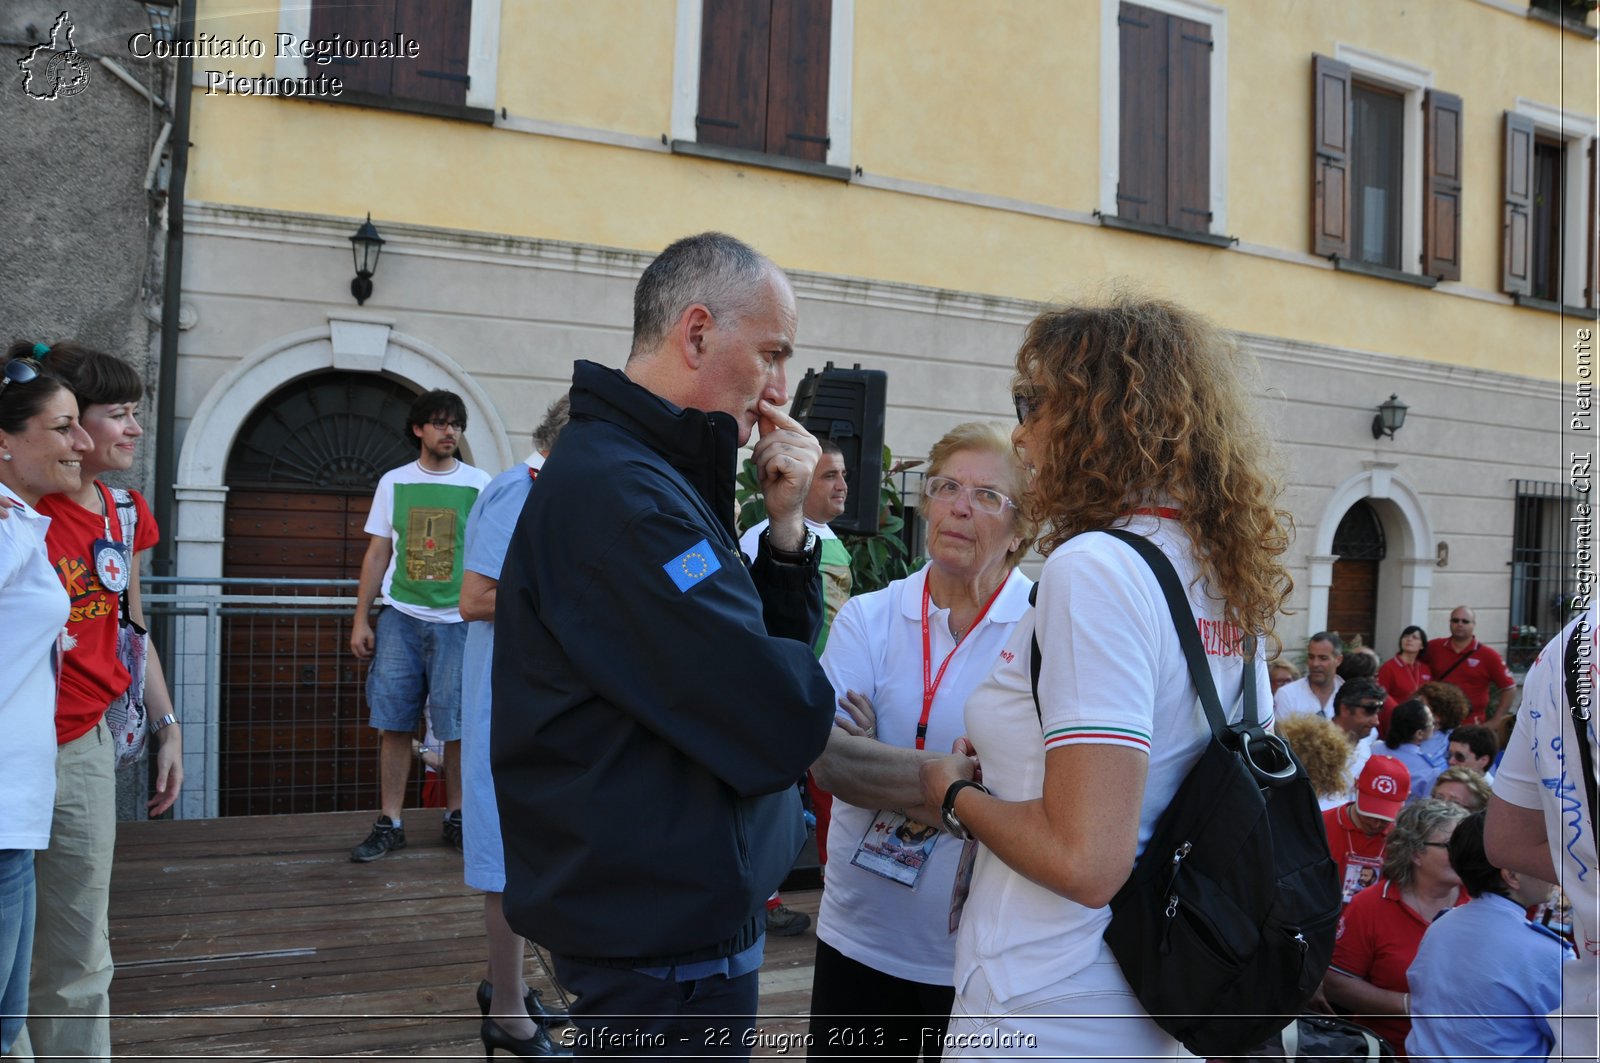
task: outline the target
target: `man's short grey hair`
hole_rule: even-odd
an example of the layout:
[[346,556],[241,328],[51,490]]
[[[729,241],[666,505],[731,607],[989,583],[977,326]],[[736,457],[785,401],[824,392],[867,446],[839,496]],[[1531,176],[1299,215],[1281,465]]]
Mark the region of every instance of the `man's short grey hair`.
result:
[[758,299],[768,271],[776,268],[767,258],[738,239],[720,232],[707,232],[677,240],[659,254],[643,273],[635,290],[632,358],[656,348],[686,309],[697,303],[705,305],[724,324],[732,324],[745,314]]
[[1343,641],[1339,633],[1330,631],[1320,631],[1310,636],[1307,642],[1308,649],[1311,643],[1322,642],[1330,644],[1335,656],[1344,656],[1344,646]]
[[569,393],[564,394],[549,406],[542,421],[533,434],[533,442],[536,450],[542,454],[547,454],[554,447],[561,432],[568,422],[570,416]]

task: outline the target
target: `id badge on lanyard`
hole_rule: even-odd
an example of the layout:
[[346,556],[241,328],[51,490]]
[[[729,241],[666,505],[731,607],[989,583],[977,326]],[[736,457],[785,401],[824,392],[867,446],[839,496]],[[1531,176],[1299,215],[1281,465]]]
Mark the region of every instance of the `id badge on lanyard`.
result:
[[107,500],[105,490],[101,485],[100,490],[102,502],[104,529],[104,537],[94,540],[90,548],[96,575],[103,588],[115,594],[121,594],[128,586],[131,573],[131,549],[129,545],[112,539],[110,519],[112,503]]
[[914,889],[925,869],[940,837],[939,828],[907,818],[901,811],[878,810],[852,858],[851,863],[881,877]]

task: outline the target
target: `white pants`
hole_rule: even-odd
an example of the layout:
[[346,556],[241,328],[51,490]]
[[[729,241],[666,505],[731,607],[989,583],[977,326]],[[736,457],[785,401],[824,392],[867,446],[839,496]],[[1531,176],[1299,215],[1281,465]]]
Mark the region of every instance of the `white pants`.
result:
[[1089,967],[1042,989],[1003,999],[996,998],[981,967],[973,971],[957,996],[946,1036],[944,1059],[1060,1059],[1110,1061],[1195,1058],[1144,1012],[1107,947],[1102,944],[1100,955]]

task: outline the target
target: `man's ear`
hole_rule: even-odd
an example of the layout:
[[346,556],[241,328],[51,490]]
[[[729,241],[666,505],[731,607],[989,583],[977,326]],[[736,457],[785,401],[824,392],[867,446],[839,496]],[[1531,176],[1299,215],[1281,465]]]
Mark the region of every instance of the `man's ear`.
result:
[[699,369],[703,362],[705,346],[711,332],[715,327],[715,320],[708,308],[702,304],[696,303],[687,308],[680,317],[674,329],[674,336],[679,342],[681,356],[690,368]]
[[418,425],[411,425],[410,427],[414,437],[420,440],[422,438],[423,434],[422,426]]

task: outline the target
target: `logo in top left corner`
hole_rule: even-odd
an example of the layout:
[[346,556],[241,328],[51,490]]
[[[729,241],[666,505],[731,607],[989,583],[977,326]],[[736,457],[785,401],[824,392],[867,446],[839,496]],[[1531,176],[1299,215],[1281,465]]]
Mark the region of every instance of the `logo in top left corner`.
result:
[[22,88],[29,98],[42,101],[51,101],[79,94],[89,83],[89,61],[75,49],[73,41],[75,27],[68,12],[63,11],[56,19],[52,27],[49,41],[33,47],[26,56],[16,61],[22,72]]

